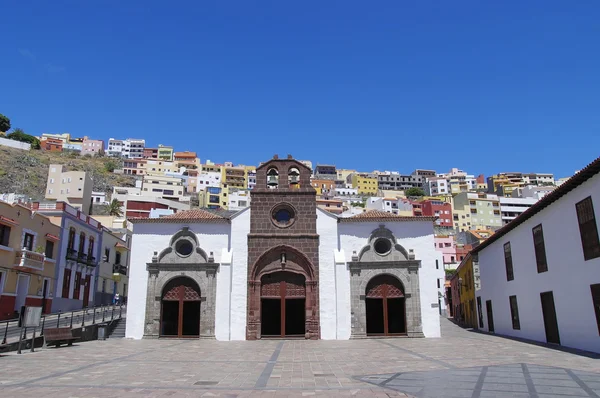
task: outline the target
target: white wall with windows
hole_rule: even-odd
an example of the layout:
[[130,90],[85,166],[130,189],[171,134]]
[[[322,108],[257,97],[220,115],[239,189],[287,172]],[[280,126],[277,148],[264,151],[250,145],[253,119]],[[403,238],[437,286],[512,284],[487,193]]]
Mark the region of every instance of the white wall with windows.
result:
[[[547,326],[551,321],[552,315],[546,306],[546,320],[543,312],[541,293],[552,292],[554,303],[558,338],[561,345],[600,353],[600,244],[598,240],[598,220],[600,216],[600,174],[595,175],[505,234],[482,246],[478,253],[478,260],[481,278],[481,289],[475,294],[481,303],[480,314],[480,328],[490,331],[490,324],[486,306],[487,301],[491,301],[492,317],[495,333],[539,341],[547,342]],[[540,225],[543,232],[543,251],[539,247],[537,256],[534,243],[533,229]],[[511,272],[505,260],[505,246],[510,243]],[[515,296],[518,312],[518,320],[514,311],[511,315],[510,296]],[[586,212],[577,212],[577,203],[584,206]],[[544,270],[543,252],[546,258],[547,271]],[[512,274],[513,280],[508,280],[507,274]],[[586,223],[579,225],[582,218]],[[581,237],[584,229],[585,239]],[[549,340],[556,340],[552,335]]]

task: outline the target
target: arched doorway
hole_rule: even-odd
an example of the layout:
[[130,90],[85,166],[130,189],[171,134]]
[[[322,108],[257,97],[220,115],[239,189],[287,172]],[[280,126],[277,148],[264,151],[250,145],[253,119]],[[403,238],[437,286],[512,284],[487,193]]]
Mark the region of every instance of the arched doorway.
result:
[[386,336],[395,335],[405,335],[407,331],[406,326],[406,309],[404,291],[402,284],[398,279],[390,275],[378,275],[371,279],[367,285],[365,298],[366,306],[366,317],[367,335],[382,335]]
[[261,337],[304,337],[305,333],[305,307],[306,297],[305,276],[289,272],[276,272],[264,275],[261,277]]
[[198,286],[192,279],[185,277],[177,277],[167,283],[163,290],[161,301],[161,314],[160,337],[199,337],[200,333],[200,311],[201,301],[200,290]]

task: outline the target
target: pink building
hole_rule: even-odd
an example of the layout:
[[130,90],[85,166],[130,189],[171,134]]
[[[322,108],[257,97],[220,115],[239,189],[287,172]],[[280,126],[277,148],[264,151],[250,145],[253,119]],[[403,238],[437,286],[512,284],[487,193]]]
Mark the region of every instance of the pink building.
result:
[[440,235],[436,235],[434,238],[435,249],[443,254],[443,261],[445,269],[455,269],[460,262],[457,258],[456,251],[456,245],[453,236]]
[[104,141],[102,140],[97,140],[89,139],[86,135],[83,139],[82,148],[82,155],[88,154],[92,155],[96,154],[102,150],[103,151],[105,150],[104,145]]

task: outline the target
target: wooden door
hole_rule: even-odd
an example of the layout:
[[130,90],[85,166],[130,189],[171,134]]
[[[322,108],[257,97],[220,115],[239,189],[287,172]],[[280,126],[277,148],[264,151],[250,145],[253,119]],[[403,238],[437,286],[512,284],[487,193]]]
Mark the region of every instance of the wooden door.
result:
[[[388,275],[380,275],[373,278],[368,284],[366,289],[365,302],[367,317],[380,315],[382,310],[383,332],[383,336],[406,334],[406,321],[405,298],[402,285],[395,277]],[[368,334],[373,335],[382,334],[375,328],[375,332],[367,330]],[[367,326],[371,322],[367,318]],[[380,320],[375,319],[381,326]],[[380,314],[373,314],[374,310]]]
[[83,308],[88,307],[89,301],[90,286],[91,280],[91,276],[89,275],[87,275],[85,279],[84,291],[83,304]]
[[[188,282],[184,279],[179,284],[175,284],[164,293],[161,306],[161,323],[166,320],[165,315],[165,309],[169,303],[174,304],[168,306],[170,310],[176,309],[178,314],[173,314],[172,319],[176,319],[177,325],[176,324],[177,332],[172,334],[165,334],[162,332],[165,336],[182,337],[197,337],[200,333],[199,329],[200,325],[200,304],[201,300],[200,293]],[[193,311],[185,311],[185,307],[189,306],[189,303],[194,303]],[[179,282],[176,278],[175,282]]]
[[64,269],[64,274],[62,290],[62,297],[65,298],[69,298],[70,287],[71,275],[71,270],[69,269]]
[[42,312],[43,314],[47,313],[46,308],[48,292],[48,280],[46,279],[44,279],[43,283],[42,302]]
[[546,337],[548,343],[556,344],[560,344],[560,340],[559,331],[553,296],[553,292],[545,292],[540,294],[543,314]]
[[492,303],[491,299],[486,301],[486,305],[488,324],[488,330],[491,334],[495,332],[494,326],[493,315]]
[[592,300],[595,312],[596,321],[599,333],[600,335],[600,284],[593,284],[595,285],[591,285]]
[[[266,336],[280,337],[300,335],[305,333],[304,326],[305,321],[304,317],[305,309],[303,308],[300,314],[298,310],[298,306],[305,307],[306,290],[305,285],[305,278],[301,275],[288,272],[276,272],[278,273],[267,274],[261,278],[261,308],[274,310],[278,310],[280,314],[268,314],[267,311],[261,311],[261,324],[263,321],[272,321],[277,318],[280,322],[279,335],[271,334]],[[271,319],[262,318],[270,315],[276,315]],[[301,321],[302,331],[296,325]],[[287,310],[294,309],[291,314],[286,314]],[[299,314],[301,318],[295,319]],[[279,301],[276,303],[272,300]],[[303,333],[296,333],[299,331]]]
[[73,298],[77,300],[81,299],[80,298],[81,277],[81,272],[76,272],[75,277],[74,285],[74,289]]

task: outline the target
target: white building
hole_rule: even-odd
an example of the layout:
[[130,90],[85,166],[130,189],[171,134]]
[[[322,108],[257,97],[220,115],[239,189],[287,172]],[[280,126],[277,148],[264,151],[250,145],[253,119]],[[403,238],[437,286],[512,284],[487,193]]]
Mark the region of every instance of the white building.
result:
[[409,200],[405,198],[394,198],[368,197],[366,204],[366,209],[371,210],[378,210],[398,215],[407,216],[413,216],[413,207]]
[[553,191],[557,187],[553,186],[539,186],[529,185],[524,187],[519,187],[513,190],[511,194],[512,197],[521,198],[535,199],[536,201],[541,199]]
[[228,197],[228,210],[237,211],[242,210],[250,206],[251,199],[249,191],[243,190],[231,191],[230,189]]
[[474,250],[474,274],[480,273],[480,286],[476,293],[480,328],[503,335],[557,344],[600,353],[600,246],[597,217],[600,206],[600,157],[535,205],[531,209],[503,228]]
[[110,138],[108,142],[108,147],[107,151],[108,156],[122,157],[129,158],[142,158],[145,146],[145,139],[135,139],[129,138],[125,140],[121,140]]
[[196,192],[203,192],[206,187],[220,187],[221,181],[221,172],[200,172],[197,177],[196,188]]
[[[134,339],[177,336],[212,338],[219,340],[251,340],[263,338],[301,336],[308,339],[346,339],[375,335],[419,337],[440,337],[439,309],[444,275],[441,254],[434,250],[433,217],[403,217],[379,211],[370,211],[344,219],[316,208],[315,191],[310,185],[310,169],[296,160],[275,158],[257,168],[257,186],[252,190],[252,206],[227,217],[203,210],[191,210],[156,219],[131,219],[134,225],[129,279],[130,285],[126,336]],[[296,179],[288,179],[290,169],[300,176]],[[184,317],[178,318],[182,305]]]
[[424,190],[427,195],[432,196],[441,195],[445,195],[449,194],[449,186],[446,177],[429,177],[424,184]]
[[524,212],[532,206],[539,200],[530,198],[499,197],[502,225],[506,225]]
[[104,192],[96,191],[92,191],[91,194],[91,198],[92,204],[108,204],[106,197],[106,193]]

